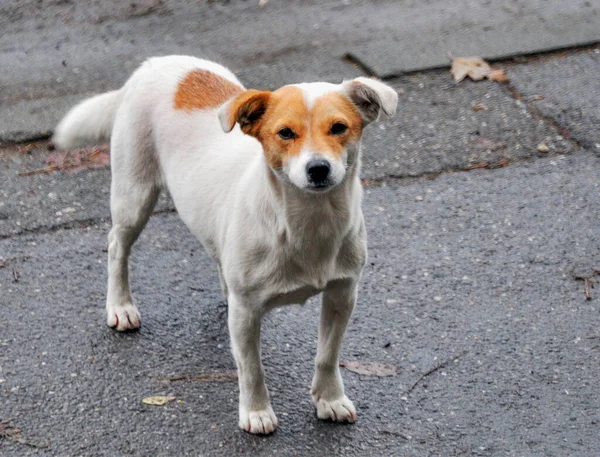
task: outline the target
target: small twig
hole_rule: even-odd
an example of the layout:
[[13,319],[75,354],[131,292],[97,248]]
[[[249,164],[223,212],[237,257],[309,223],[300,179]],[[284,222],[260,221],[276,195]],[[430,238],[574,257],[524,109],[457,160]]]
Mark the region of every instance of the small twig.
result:
[[590,301],[592,298],[591,294],[592,282],[590,278],[585,278],[584,281],[584,291],[586,298],[586,300]]
[[233,371],[227,371],[221,372],[208,373],[197,375],[183,375],[171,377],[164,377],[154,376],[151,378],[161,381],[171,382],[184,381],[211,382],[222,382],[233,381],[237,380],[237,372]]
[[12,273],[13,275],[13,280],[15,283],[19,282],[20,276],[16,268],[17,267],[13,265]]
[[420,382],[435,372],[445,367],[468,353],[468,351],[463,351],[462,353],[458,354],[447,360],[439,364],[422,374],[413,384],[406,392],[406,394],[411,393]]
[[50,173],[58,169],[59,168],[53,165],[42,169],[33,170],[25,172],[19,173],[18,176],[22,177],[29,176],[37,174],[41,174]]
[[410,438],[404,434],[399,432],[396,432],[388,430],[380,430],[379,433],[382,434],[396,436],[408,441]]
[[600,270],[595,268],[591,268],[593,274],[586,276],[578,275],[572,272],[571,274],[575,280],[579,280],[584,281],[584,292],[585,296],[588,301],[592,300],[591,289],[595,287],[592,285],[596,282],[593,278],[598,275],[600,275]]
[[104,151],[100,148],[97,148],[85,159],[88,160],[88,161],[96,156],[102,152]]
[[35,147],[35,144],[29,144],[18,148],[18,153],[23,154],[31,152]]

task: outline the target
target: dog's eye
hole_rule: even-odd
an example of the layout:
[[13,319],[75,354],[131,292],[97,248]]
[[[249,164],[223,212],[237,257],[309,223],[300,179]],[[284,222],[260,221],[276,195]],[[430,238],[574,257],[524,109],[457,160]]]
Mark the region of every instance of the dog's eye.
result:
[[334,135],[340,135],[346,132],[348,128],[345,124],[339,122],[335,122],[332,126],[330,130],[330,133]]
[[287,140],[295,139],[296,137],[296,133],[295,135],[294,131],[287,127],[280,129],[278,133],[278,134],[282,139]]

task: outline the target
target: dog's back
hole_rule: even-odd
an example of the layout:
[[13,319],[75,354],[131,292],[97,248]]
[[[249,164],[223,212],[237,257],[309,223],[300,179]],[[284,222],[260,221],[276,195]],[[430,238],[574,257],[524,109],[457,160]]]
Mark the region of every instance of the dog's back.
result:
[[[230,197],[243,174],[260,155],[260,145],[254,138],[244,135],[239,131],[226,134],[221,128],[218,117],[218,109],[225,101],[246,90],[232,72],[217,63],[188,56],[170,56],[149,58],[136,70],[121,89],[96,96],[82,102],[71,110],[57,126],[53,140],[58,148],[71,149],[93,143],[111,141],[111,164],[113,176],[113,195],[115,183],[135,179],[136,184],[158,189],[167,186],[184,221],[197,236],[209,242],[215,236],[217,215],[230,205]],[[191,197],[184,190],[202,182],[213,182],[213,186],[205,186],[202,193]],[[215,179],[216,170],[226,170],[219,179]]]

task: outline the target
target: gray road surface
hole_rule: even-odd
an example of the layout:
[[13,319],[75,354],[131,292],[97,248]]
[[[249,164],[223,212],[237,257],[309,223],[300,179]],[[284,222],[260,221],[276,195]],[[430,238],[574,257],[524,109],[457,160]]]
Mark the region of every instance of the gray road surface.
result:
[[[133,252],[133,290],[145,320],[140,332],[119,335],[104,325],[106,237],[109,227],[109,169],[18,175],[47,167],[51,154],[44,141],[0,147],[0,456],[337,456],[560,456],[593,457],[600,455],[600,289],[597,283],[586,301],[583,277],[600,268],[600,140],[598,136],[600,49],[591,47],[501,62],[511,79],[510,85],[466,81],[456,86],[445,69],[389,78],[401,94],[398,117],[372,126],[365,134],[365,214],[369,233],[370,257],[342,356],[343,362],[382,363],[396,370],[394,377],[365,376],[343,369],[347,390],[357,406],[360,421],[353,425],[334,425],[317,420],[308,393],[315,350],[318,301],[273,312],[266,318],[263,341],[266,372],[281,429],[269,438],[250,436],[237,429],[237,391],[226,326],[226,304],[220,293],[215,269],[164,198]],[[0,60],[3,70],[0,80],[0,123],[2,132],[40,135],[75,98],[120,85],[138,61],[155,52],[219,53],[249,86],[272,87],[298,80],[339,79],[363,73],[339,56],[389,36],[397,8],[417,19],[429,11],[431,42],[461,38],[458,2],[326,2],[272,2],[260,11],[252,1],[198,2],[182,8],[167,0],[132,4],[48,2],[41,9],[32,1],[2,3]],[[494,21],[506,28],[513,17],[512,55],[528,51],[514,43],[531,43],[517,22],[532,15],[547,18],[547,32],[560,36],[553,25],[587,11],[577,30],[583,33],[598,9],[598,2],[516,2],[469,2],[476,31]],[[399,54],[367,54],[383,67],[403,68]],[[142,397],[170,394],[175,399],[164,406],[143,406]],[[425,25],[415,19],[393,33],[409,33]],[[239,22],[241,16],[260,20],[260,27]],[[492,46],[486,55],[501,55],[506,49]],[[442,28],[441,19],[455,18]]]

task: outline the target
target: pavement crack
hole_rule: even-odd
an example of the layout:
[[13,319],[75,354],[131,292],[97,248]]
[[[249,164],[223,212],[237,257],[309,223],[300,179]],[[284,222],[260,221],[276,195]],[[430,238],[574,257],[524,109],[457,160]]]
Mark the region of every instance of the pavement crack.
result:
[[585,149],[578,139],[573,136],[569,129],[559,123],[554,117],[543,114],[532,102],[536,100],[535,98],[528,97],[517,89],[514,85],[509,83],[505,85],[507,91],[512,98],[522,103],[533,117],[546,123],[550,128],[554,130],[567,140],[573,144],[576,150]]
[[528,163],[533,162],[534,158],[529,157],[527,158],[513,160],[505,159],[493,162],[481,162],[464,167],[450,169],[432,172],[426,172],[418,175],[400,174],[394,173],[372,178],[365,178],[361,181],[365,187],[376,187],[388,182],[400,183],[404,185],[409,185],[415,182],[423,180],[434,180],[443,175],[454,173],[485,169],[488,170],[493,170],[506,167],[512,164],[523,163]]
[[371,77],[379,77],[379,75],[369,66],[359,58],[350,52],[343,55],[342,59],[347,62],[355,66],[363,72],[366,76]]
[[[95,217],[92,218],[70,221],[62,223],[45,226],[41,226],[30,228],[24,228],[19,231],[7,234],[0,234],[0,240],[9,239],[26,235],[41,235],[58,232],[58,231],[89,228],[102,224],[108,224],[112,221],[110,217]],[[174,213],[177,211],[173,208],[165,208],[152,213],[152,216]]]

